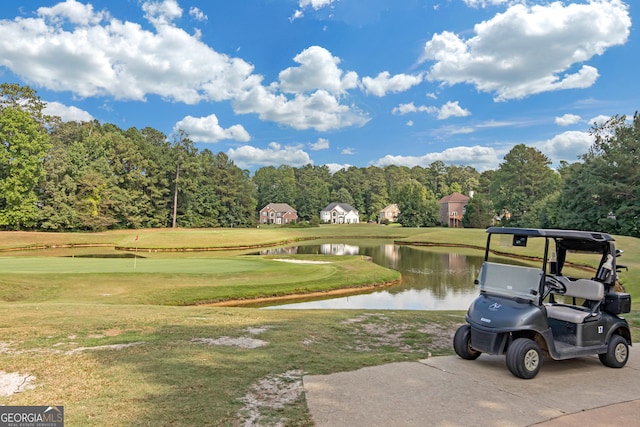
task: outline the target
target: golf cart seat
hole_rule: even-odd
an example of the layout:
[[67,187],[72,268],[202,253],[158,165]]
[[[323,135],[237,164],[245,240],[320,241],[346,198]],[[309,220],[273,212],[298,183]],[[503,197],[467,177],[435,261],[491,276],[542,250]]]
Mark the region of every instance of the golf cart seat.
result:
[[[572,280],[563,276],[555,276],[555,279],[561,282],[567,290],[559,294],[568,297],[572,297],[574,304],[558,303],[550,303],[546,305],[547,313],[548,318],[579,324],[596,318],[598,314],[600,305],[604,297],[604,285],[600,282],[587,279],[582,279]],[[575,298],[585,299],[585,304],[581,305],[575,305]]]

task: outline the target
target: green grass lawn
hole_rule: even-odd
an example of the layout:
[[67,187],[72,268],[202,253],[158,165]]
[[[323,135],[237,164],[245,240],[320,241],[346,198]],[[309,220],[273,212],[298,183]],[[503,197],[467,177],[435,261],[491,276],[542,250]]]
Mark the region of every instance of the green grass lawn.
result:
[[401,276],[398,272],[384,268],[360,257],[317,256],[295,257],[299,260],[315,261],[322,260],[322,264],[282,262],[269,257],[249,256],[233,257],[113,259],[87,258],[10,257],[0,258],[0,269],[3,273],[0,283],[0,300],[12,302],[67,302],[103,304],[129,304],[184,305],[208,303],[221,301],[290,295],[382,284],[398,280]]
[[[373,237],[425,244],[448,244],[482,247],[487,236],[483,230],[411,229],[364,224],[303,229],[272,228],[225,230],[145,230],[98,233],[0,233],[0,325],[0,372],[22,376],[26,390],[0,398],[1,405],[64,405],[67,426],[194,425],[242,425],[252,418],[261,425],[312,425],[301,388],[301,375],[332,373],[391,362],[417,360],[433,355],[452,354],[451,338],[457,326],[464,322],[464,312],[355,310],[269,310],[202,306],[198,303],[325,290],[340,286],[359,286],[396,279],[398,274],[358,257],[294,256],[298,259],[327,261],[331,264],[298,264],[275,261],[272,256],[249,256],[245,247],[346,236],[356,240]],[[634,341],[640,339],[638,281],[640,277],[640,240],[621,236],[616,244],[626,251],[620,262],[630,266],[620,277],[636,302],[628,318],[632,326]],[[221,251],[161,252],[161,248],[226,249]],[[290,401],[279,401],[285,394],[268,390],[297,389]],[[115,251],[113,247],[128,247],[132,251]],[[477,251],[465,247],[464,253]]]

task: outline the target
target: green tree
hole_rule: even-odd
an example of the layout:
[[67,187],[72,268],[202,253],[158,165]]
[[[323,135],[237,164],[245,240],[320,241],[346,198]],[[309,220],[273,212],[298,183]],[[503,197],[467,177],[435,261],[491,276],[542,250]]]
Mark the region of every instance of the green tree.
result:
[[387,187],[387,192],[390,198],[393,199],[395,198],[400,188],[406,184],[411,178],[411,171],[409,168],[402,166],[391,165],[384,167],[383,171],[386,179]]
[[80,219],[76,210],[78,187],[78,179],[87,166],[86,160],[87,156],[86,148],[83,143],[84,134],[94,123],[60,122],[52,129],[50,135],[52,147],[49,151],[44,163],[44,176],[40,182],[41,200],[41,208],[39,214],[39,227],[45,230],[76,230],[80,228]]
[[527,224],[524,219],[525,213],[530,210],[533,204],[559,189],[561,182],[560,175],[548,166],[552,163],[549,159],[537,149],[520,144],[513,147],[511,151],[505,155],[504,160],[494,174],[491,184],[491,198],[498,212],[505,210],[511,213],[510,225],[525,226],[534,226],[534,224]]
[[252,179],[256,188],[257,208],[261,209],[269,203],[286,203],[294,207],[297,195],[295,173],[294,168],[284,165],[277,168],[270,166],[261,168],[256,171]]
[[198,152],[188,134],[183,130],[179,129],[173,136],[173,143],[171,147],[172,162],[171,167],[172,171],[175,175],[171,181],[171,191],[173,196],[171,222],[172,228],[181,227],[190,227],[194,221],[192,208],[191,204],[194,200],[194,196],[197,186],[198,177],[201,172],[200,165],[197,158]]
[[529,210],[523,215],[523,222],[531,227],[540,228],[559,228],[560,226],[558,220],[558,204],[560,196],[560,190],[558,190],[545,196],[544,198],[538,200],[531,205]]
[[315,166],[308,164],[295,170],[296,183],[297,187],[297,195],[296,206],[300,220],[310,220],[319,216],[320,211],[329,204],[330,189],[329,185],[331,177],[329,170],[326,166]]
[[345,203],[350,205],[353,206],[354,202],[351,194],[346,188],[342,187],[340,189],[331,193],[330,199],[339,203]]
[[129,129],[127,133],[131,139],[137,142],[139,150],[145,161],[143,173],[145,177],[143,192],[147,205],[146,216],[142,227],[168,227],[171,223],[172,206],[173,201],[171,187],[175,174],[175,161],[171,144],[163,133],[146,126],[143,130]]
[[400,212],[397,222],[406,227],[434,226],[438,224],[439,220],[439,205],[433,196],[433,194],[428,191],[426,187],[417,181],[411,180],[406,183],[399,188],[397,196],[397,202]]
[[471,191],[475,192],[479,191],[480,181],[480,175],[475,168],[468,166],[454,166],[456,165],[447,167],[447,184],[449,185],[451,194],[456,191],[462,194],[469,195]]
[[383,170],[376,167],[372,166],[367,168],[364,173],[364,181],[361,186],[366,189],[365,198],[365,215],[368,220],[378,220],[379,212],[389,203],[389,199],[387,182],[385,178],[385,174]]
[[451,193],[447,184],[447,167],[443,161],[435,161],[426,168],[425,173],[427,182],[425,184],[434,194],[436,199],[439,199]]
[[13,83],[2,83],[0,86],[0,112],[6,108],[10,108],[19,109],[25,112],[37,123],[44,127],[44,126],[53,122],[57,122],[58,120],[44,114],[43,111],[46,105],[37,94],[35,90],[27,86],[23,86]]
[[594,125],[591,131],[595,141],[589,152],[582,156],[583,162],[563,167],[564,184],[559,198],[560,210],[558,222],[565,228],[582,228],[640,237],[640,116],[636,112],[631,123],[627,124],[626,116],[615,116],[602,125]]
[[253,225],[256,206],[254,186],[247,172],[240,169],[222,152],[214,155],[210,150],[206,149],[197,154],[197,165],[192,165],[193,170],[191,176],[195,181],[195,186],[190,192],[188,203],[182,207],[185,213],[181,218],[181,226],[196,227],[244,227]]
[[487,195],[491,199],[491,185],[496,170],[486,170],[481,173],[478,179],[479,183],[477,188],[475,191],[482,194]]
[[44,160],[50,146],[48,135],[40,124],[33,118],[29,112],[20,107],[8,106],[0,109],[0,225],[12,229],[32,228],[38,219],[38,196],[37,191],[39,183],[44,171]]
[[465,213],[463,219],[463,226],[466,228],[486,228],[492,225],[495,214],[495,210],[493,204],[490,199],[479,193],[474,195],[469,201],[465,209]]
[[[330,178],[330,201],[336,202],[347,203],[357,209],[360,213],[364,214],[366,209],[365,201],[367,189],[365,183],[365,179],[363,169],[352,166],[347,169],[341,169],[334,173]],[[346,197],[346,193],[338,194],[341,189],[345,189],[349,194],[348,198],[342,201],[342,197]]]

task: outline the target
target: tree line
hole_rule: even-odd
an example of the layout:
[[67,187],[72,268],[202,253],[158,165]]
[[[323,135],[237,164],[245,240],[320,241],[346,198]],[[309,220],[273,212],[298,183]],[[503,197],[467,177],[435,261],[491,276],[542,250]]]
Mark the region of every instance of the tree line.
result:
[[185,132],[179,131],[169,137],[151,127],[122,129],[110,123],[88,122],[66,122],[43,114],[45,105],[32,88],[6,83],[0,86],[0,228],[7,230],[69,231],[166,227],[247,227],[256,225],[259,210],[269,203],[287,203],[297,209],[300,221],[318,222],[320,210],[333,201],[350,204],[358,210],[362,221],[377,220],[380,210],[391,203],[397,203],[401,211],[398,221],[405,226],[439,226],[439,199],[454,192],[474,195],[467,207],[462,223],[467,227],[484,227],[497,223],[513,226],[586,229],[638,236],[640,153],[640,118],[637,113],[629,123],[624,116],[615,116],[603,125],[593,125],[594,145],[575,163],[562,163],[558,170],[552,169],[550,160],[536,148],[516,144],[497,169],[479,173],[474,167],[449,165],[437,160],[428,166],[351,167],[331,173],[327,167],[309,164],[298,168],[284,165],[259,168],[253,175],[237,166],[222,152],[215,154],[208,149],[198,150]]

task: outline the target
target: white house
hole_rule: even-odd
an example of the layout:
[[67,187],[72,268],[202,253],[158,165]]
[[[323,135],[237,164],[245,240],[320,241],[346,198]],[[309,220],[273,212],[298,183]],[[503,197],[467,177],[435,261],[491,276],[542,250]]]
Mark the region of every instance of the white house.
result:
[[359,215],[357,210],[351,206],[345,203],[337,203],[333,202],[326,207],[320,212],[320,218],[323,223],[340,224],[359,223]]

